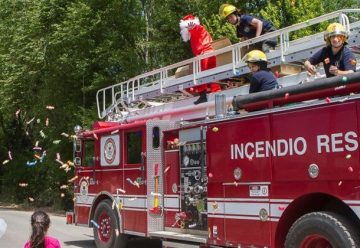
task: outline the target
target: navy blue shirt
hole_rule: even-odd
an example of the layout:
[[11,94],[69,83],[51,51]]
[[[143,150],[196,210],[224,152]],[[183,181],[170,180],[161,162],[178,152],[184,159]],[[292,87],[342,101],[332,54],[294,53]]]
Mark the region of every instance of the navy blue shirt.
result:
[[[256,35],[256,28],[251,25],[252,20],[256,17],[251,16],[252,15],[241,14],[243,15],[239,15],[240,19],[240,21],[239,25],[236,26],[237,32],[237,37],[245,37],[251,39],[249,38],[254,38]],[[267,32],[271,29],[274,30],[272,23],[266,20],[263,20],[257,17],[255,18],[258,19],[263,22],[263,26],[262,30],[261,35]]]
[[314,54],[309,60],[309,61],[312,65],[316,65],[322,62],[324,67],[325,71],[327,77],[332,77],[336,75],[329,73],[329,69],[331,65],[337,66],[338,69],[344,71],[351,70],[356,71],[356,60],[355,56],[349,48],[345,46],[336,54],[334,55],[332,51],[331,46],[328,46],[321,49]]
[[254,73],[251,78],[250,81],[250,86],[249,93],[253,93],[258,92],[269,90],[276,88],[278,84],[276,79],[273,73],[269,71],[263,70],[258,70],[260,71]]

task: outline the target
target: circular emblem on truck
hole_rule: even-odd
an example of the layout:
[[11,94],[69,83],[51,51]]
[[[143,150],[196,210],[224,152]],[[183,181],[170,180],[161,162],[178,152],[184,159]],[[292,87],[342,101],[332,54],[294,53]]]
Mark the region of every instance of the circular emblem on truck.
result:
[[114,162],[116,153],[116,147],[115,142],[112,138],[108,138],[105,143],[104,146],[104,157],[106,161],[108,164],[112,164]]
[[88,194],[88,182],[86,180],[82,180],[80,184],[80,195],[83,196],[87,196]]

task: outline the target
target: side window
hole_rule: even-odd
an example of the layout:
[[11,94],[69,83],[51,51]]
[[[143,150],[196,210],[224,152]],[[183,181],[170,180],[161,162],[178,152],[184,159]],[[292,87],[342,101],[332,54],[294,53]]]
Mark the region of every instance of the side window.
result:
[[159,148],[160,144],[160,131],[159,127],[153,127],[152,134],[152,145],[154,149],[155,149]]
[[137,131],[133,132],[130,132],[126,134],[126,135],[127,143],[126,141],[127,147],[127,164],[137,164],[141,163],[142,142],[142,131]]
[[86,140],[84,143],[84,147],[83,162],[83,166],[94,166],[95,164],[94,157],[95,159],[95,144],[94,140]]

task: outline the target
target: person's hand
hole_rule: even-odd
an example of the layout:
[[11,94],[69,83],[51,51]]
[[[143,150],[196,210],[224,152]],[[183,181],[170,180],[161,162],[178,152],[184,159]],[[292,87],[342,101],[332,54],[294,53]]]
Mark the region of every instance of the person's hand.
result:
[[190,30],[194,28],[196,24],[193,22],[189,22],[188,26],[188,30]]
[[311,74],[315,74],[316,72],[316,67],[313,65],[308,61],[306,61],[304,65],[305,69]]
[[338,75],[338,71],[340,70],[336,67],[337,66],[331,65],[329,69],[329,72],[334,75]]

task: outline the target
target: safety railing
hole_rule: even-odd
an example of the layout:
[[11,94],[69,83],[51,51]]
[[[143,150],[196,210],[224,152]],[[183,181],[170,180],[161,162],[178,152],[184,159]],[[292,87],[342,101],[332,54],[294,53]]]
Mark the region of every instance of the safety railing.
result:
[[[307,49],[319,47],[323,45],[323,40],[319,39],[312,39],[308,40],[304,37],[296,40],[290,41],[291,33],[316,24],[335,19],[343,24],[349,31],[351,27],[347,14],[351,13],[360,14],[360,9],[345,9],[337,11],[297,24],[265,34],[259,37],[243,41],[221,49],[189,59],[149,72],[142,74],[123,82],[109,86],[99,90],[96,95],[97,103],[98,115],[101,119],[114,112],[119,112],[121,108],[131,106],[132,103],[177,91],[216,80],[223,79],[230,76],[238,76],[245,73],[248,73],[248,69],[242,60],[241,48],[272,38],[278,38],[280,43],[277,49],[268,53],[268,59],[274,61],[273,65],[288,62],[292,62],[302,58],[298,56],[295,58],[287,55]],[[204,71],[201,71],[200,62],[204,59],[229,52],[232,54],[232,62],[228,64]],[[177,78],[174,77],[176,69],[189,64],[193,69],[193,73],[189,75]]]

